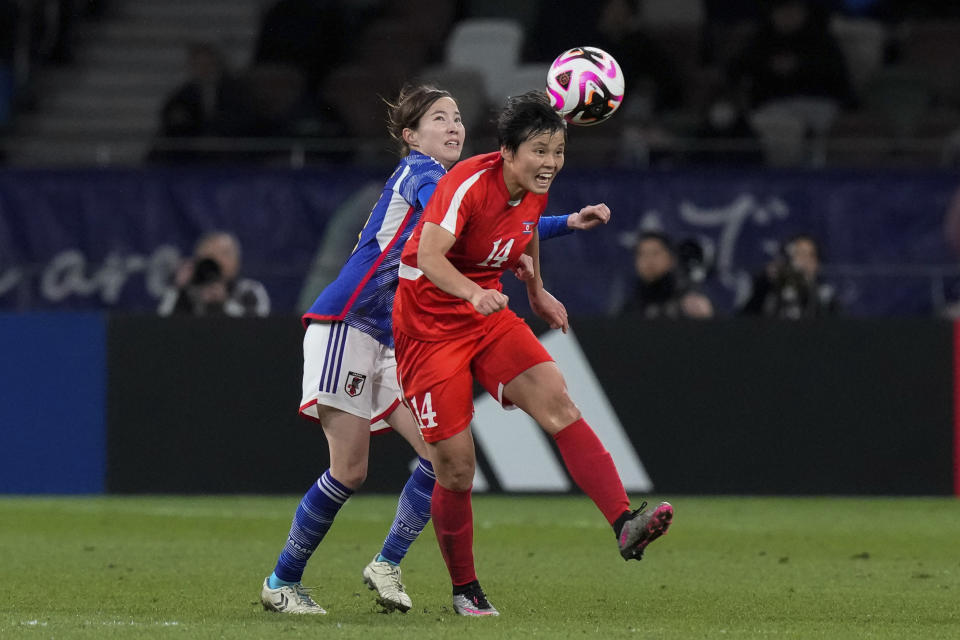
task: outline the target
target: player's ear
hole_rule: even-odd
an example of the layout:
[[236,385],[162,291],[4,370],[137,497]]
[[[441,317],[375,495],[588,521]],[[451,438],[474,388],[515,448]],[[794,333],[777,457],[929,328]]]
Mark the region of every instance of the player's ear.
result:
[[409,128],[404,128],[401,133],[403,139],[406,144],[411,147],[415,147],[418,143],[418,138],[417,131],[413,129]]
[[512,161],[514,157],[514,153],[509,149],[505,146],[501,146],[500,151],[502,159],[507,162]]

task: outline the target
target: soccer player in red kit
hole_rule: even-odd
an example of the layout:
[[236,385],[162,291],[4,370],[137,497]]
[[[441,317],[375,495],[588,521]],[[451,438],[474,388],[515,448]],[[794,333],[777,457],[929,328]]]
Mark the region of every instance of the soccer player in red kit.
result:
[[[401,256],[400,277],[393,313],[398,375],[405,401],[413,412],[429,449],[437,479],[431,507],[435,531],[453,583],[453,606],[459,615],[499,615],[481,589],[474,569],[471,491],[475,470],[475,451],[470,426],[473,413],[472,389],[474,379],[504,405],[516,405],[532,417],[555,439],[570,476],[598,507],[614,529],[623,559],[640,558],[648,544],[665,533],[673,518],[673,507],[665,502],[649,510],[630,511],[628,498],[611,457],[571,400],[558,367],[523,320],[510,310],[499,279],[526,254],[532,259],[533,277],[526,281],[531,309],[554,329],[568,330],[566,308],[544,289],[540,275],[537,225],[547,203],[547,191],[565,161],[566,125],[541,91],[510,98],[498,117],[499,152],[476,156],[458,163],[439,183]],[[606,204],[584,207],[606,210]]]

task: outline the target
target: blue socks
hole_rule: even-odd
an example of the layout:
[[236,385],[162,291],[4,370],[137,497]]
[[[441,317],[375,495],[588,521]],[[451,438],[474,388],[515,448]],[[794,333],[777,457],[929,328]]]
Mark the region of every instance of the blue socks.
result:
[[305,494],[296,511],[286,544],[278,559],[277,566],[267,582],[271,588],[299,582],[303,574],[307,561],[330,528],[337,513],[353,492],[333,478],[328,469]]
[[[353,492],[333,478],[328,469],[307,492],[297,508],[286,544],[278,559],[275,570],[268,579],[268,586],[273,589],[300,582],[308,560],[330,528],[337,513]],[[431,513],[431,499],[436,479],[432,465],[428,460],[419,457],[418,465],[406,483],[399,499],[396,516],[377,559],[395,565],[400,563],[413,543],[429,522]]]
[[289,586],[297,583],[282,580],[277,577],[275,572],[269,576],[268,581],[268,587],[271,589],[276,589],[282,586]]
[[427,459],[419,458],[418,465],[406,483],[399,500],[396,516],[377,560],[397,565],[401,562],[413,542],[423,530],[429,521],[431,513],[431,500],[436,478],[432,465]]

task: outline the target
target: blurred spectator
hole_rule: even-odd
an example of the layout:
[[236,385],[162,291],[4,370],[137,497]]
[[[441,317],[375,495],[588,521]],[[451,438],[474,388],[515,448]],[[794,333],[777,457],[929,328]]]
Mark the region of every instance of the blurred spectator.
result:
[[701,35],[700,56],[701,63],[707,67],[722,69],[729,63],[731,56],[738,52],[742,42],[755,31],[761,20],[761,4],[756,0],[703,0],[705,18],[702,25]]
[[630,0],[607,0],[601,5],[595,31],[588,43],[593,44],[613,55],[620,65],[630,94],[630,99],[625,106],[629,109],[631,104],[644,99],[649,106],[649,113],[681,108],[683,100],[683,79],[671,54],[645,31],[640,23],[637,2]]
[[594,34],[593,24],[583,18],[582,3],[575,0],[551,0],[548,7],[545,3],[540,3],[540,7],[536,14],[533,24],[526,30],[523,45],[522,59],[527,62],[551,62],[562,52],[572,47],[584,45]]
[[828,12],[823,5],[797,0],[770,0],[760,28],[730,64],[728,74],[731,82],[744,91],[750,108],[761,107],[772,101],[788,98],[821,98],[831,100],[839,107],[853,106],[855,100],[843,52],[828,27]]
[[[206,43],[190,43],[187,47],[185,56],[187,79],[168,96],[161,110],[159,132],[160,138],[185,138],[206,136],[237,135],[242,128],[240,121],[243,117],[241,90],[237,81],[228,69],[222,52],[216,46]],[[202,154],[193,150],[165,150],[162,145],[150,155],[153,160],[181,161],[199,158]]]
[[757,133],[750,124],[740,96],[735,92],[724,89],[719,91],[708,101],[701,117],[701,121],[694,134],[699,146],[687,156],[691,162],[699,164],[727,164],[738,165],[763,163],[764,156]]
[[583,3],[570,0],[552,0],[541,4],[536,23],[525,38],[524,60],[535,62],[549,62],[564,51],[575,46],[596,46],[608,52],[616,58],[622,69],[630,99],[625,103],[624,108],[640,108],[644,116],[657,111],[680,107],[683,99],[683,81],[669,52],[645,31],[639,21],[638,6],[636,0],[605,0],[589,15],[597,15],[596,22],[584,19]]
[[242,129],[237,130],[236,134],[257,137],[284,137],[321,136],[336,137],[343,134],[344,128],[337,112],[327,105],[320,103],[318,93],[309,90],[302,72],[286,65],[258,64],[247,70],[240,78],[244,100],[244,117]]
[[[646,319],[665,318],[711,318],[714,314],[713,305],[708,297],[696,290],[690,272],[678,264],[678,254],[669,237],[662,233],[649,231],[641,234],[635,246],[635,267],[637,281],[633,297],[628,300],[621,311],[623,315],[636,314]],[[684,243],[684,247],[691,247],[690,243]]]
[[240,242],[232,234],[221,231],[213,231],[202,236],[196,245],[193,256],[183,262],[174,275],[173,282],[162,297],[158,309],[159,315],[187,314],[197,316],[262,317],[269,314],[270,308],[269,296],[262,284],[254,280],[239,277],[241,264]]
[[262,17],[252,64],[288,65],[301,70],[311,90],[317,88],[327,73],[354,55],[350,46],[356,42],[357,30],[361,25],[365,16],[379,4],[373,0],[347,3],[334,0],[278,0],[267,8]]
[[228,127],[230,103],[236,100],[236,96],[232,94],[237,88],[221,51],[213,45],[206,43],[192,43],[187,47],[186,58],[187,80],[171,94],[163,106],[161,114],[161,133],[168,137],[214,135]]
[[768,264],[764,271],[754,277],[751,297],[739,312],[743,315],[752,315],[786,319],[816,318],[839,314],[839,306],[834,288],[822,280],[820,273],[821,264],[819,246],[812,236],[800,234],[787,241],[773,261]]

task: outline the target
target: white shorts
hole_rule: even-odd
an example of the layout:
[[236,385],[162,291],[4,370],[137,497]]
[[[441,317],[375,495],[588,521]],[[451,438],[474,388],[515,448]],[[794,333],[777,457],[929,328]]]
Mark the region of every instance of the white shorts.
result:
[[308,419],[319,421],[317,405],[329,406],[371,421],[371,432],[390,428],[385,420],[400,403],[400,390],[396,375],[396,362],[394,351],[367,334],[340,322],[324,323],[312,322],[306,329],[303,344],[304,358],[303,389],[299,412]]

